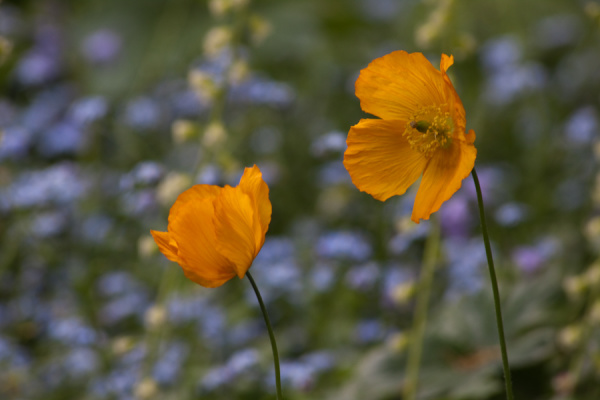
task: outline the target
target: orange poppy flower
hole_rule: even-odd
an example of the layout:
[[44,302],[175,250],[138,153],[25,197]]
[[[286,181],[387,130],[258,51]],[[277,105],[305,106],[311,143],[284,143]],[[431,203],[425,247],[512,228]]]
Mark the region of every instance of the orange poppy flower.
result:
[[178,263],[182,268],[186,277],[204,287],[218,287],[235,276],[243,278],[263,245],[271,218],[272,207],[269,198],[269,188],[262,178],[262,173],[256,165],[251,168],[246,168],[238,186],[234,187],[229,186],[221,187],[213,185],[196,185],[179,195],[168,216],[168,232],[150,231],[162,253],[170,260]]
[[394,195],[402,195],[422,175],[421,183],[416,196],[411,219],[418,224],[422,218],[426,220],[461,187],[462,180],[468,176],[474,166],[476,151],[474,146],[475,134],[472,130],[465,134],[466,123],[464,107],[445,71],[453,64],[453,57],[442,54],[439,71],[420,53],[408,53],[404,51],[396,51],[372,61],[361,73],[356,83],[356,95],[360,100],[362,110],[382,119],[363,119],[350,129],[344,159],[344,164],[357,188],[371,195],[382,202]]

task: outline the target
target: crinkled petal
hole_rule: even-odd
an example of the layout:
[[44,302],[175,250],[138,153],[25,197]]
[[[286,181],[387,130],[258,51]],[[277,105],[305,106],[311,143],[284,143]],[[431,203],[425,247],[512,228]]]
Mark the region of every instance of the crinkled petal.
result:
[[216,197],[222,189],[216,186],[204,185],[197,185],[180,195],[170,212],[168,228],[172,238],[176,241],[178,248],[178,255],[181,260],[180,265],[184,270],[186,276],[202,286],[211,287],[216,287],[235,276],[235,268],[232,262],[217,251],[217,240],[213,221],[215,213],[214,204]]
[[178,252],[178,248],[176,242],[171,239],[169,232],[163,232],[151,230],[152,235],[161,252],[168,259],[175,262],[179,262]]
[[432,105],[441,105],[449,102],[451,93],[443,76],[421,53],[408,53],[404,51],[396,51],[372,61],[367,67],[361,71],[356,83],[356,96],[360,99],[361,107],[365,112],[375,115],[383,119],[408,121],[411,117],[420,107]]
[[252,208],[257,211],[254,214],[253,225],[257,252],[261,249],[264,242],[266,233],[270,223],[272,211],[272,206],[269,197],[269,189],[262,177],[262,173],[256,165],[251,168],[246,168],[238,186],[241,191],[249,196],[252,202]]
[[420,153],[412,149],[407,141],[402,135],[406,126],[406,122],[385,120],[364,119],[351,128],[347,140],[347,149],[344,155],[344,164],[357,188],[370,194],[377,199],[383,201],[394,195],[401,195],[416,181],[424,170],[428,160]]
[[430,214],[439,210],[442,203],[450,198],[461,186],[462,182],[470,173],[474,166],[477,150],[473,145],[463,141],[458,141],[456,139],[448,149],[438,149],[430,160],[425,169],[415,201],[411,218],[414,222],[419,223],[421,219],[429,220]]
[[440,65],[440,69],[443,78],[446,84],[445,87],[446,95],[454,123],[455,127],[453,134],[453,137],[458,140],[470,140],[465,137],[466,122],[465,111],[462,102],[448,76],[447,73],[448,68],[454,63],[454,59],[452,55],[448,56],[446,54],[442,54]]
[[215,202],[215,213],[214,222],[216,231],[217,239],[216,247],[219,252],[233,263],[238,277],[243,278],[246,272],[250,267],[258,251],[256,243],[256,229],[254,225],[254,221],[256,211],[251,198],[238,187],[234,188],[226,186],[218,197]]

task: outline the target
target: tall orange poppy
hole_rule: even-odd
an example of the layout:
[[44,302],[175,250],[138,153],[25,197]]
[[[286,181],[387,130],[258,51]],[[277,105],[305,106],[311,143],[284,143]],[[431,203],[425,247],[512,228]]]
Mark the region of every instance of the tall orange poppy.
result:
[[404,51],[396,51],[372,61],[361,73],[356,83],[356,94],[363,110],[382,119],[362,119],[350,129],[344,159],[344,164],[357,188],[371,195],[382,202],[395,195],[402,195],[422,175],[421,182],[416,196],[411,219],[418,224],[422,218],[426,220],[461,187],[462,180],[467,177],[473,168],[477,152],[474,146],[475,134],[472,130],[467,133],[464,107],[446,72],[453,63],[453,57],[442,54],[439,71],[420,53],[408,53]]
[[211,185],[196,185],[179,195],[168,216],[168,232],[150,231],[162,253],[170,260],[179,263],[187,278],[204,287],[218,287],[235,276],[243,278],[263,245],[271,218],[272,207],[269,198],[269,189],[256,165],[251,168],[246,168],[238,186],[234,187],[228,186],[222,187]]

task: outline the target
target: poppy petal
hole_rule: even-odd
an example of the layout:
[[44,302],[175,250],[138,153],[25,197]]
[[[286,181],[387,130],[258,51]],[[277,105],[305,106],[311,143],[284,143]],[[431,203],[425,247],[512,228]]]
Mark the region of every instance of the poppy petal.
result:
[[394,195],[402,195],[418,179],[427,164],[427,159],[420,153],[412,149],[409,143],[402,135],[406,126],[406,122],[385,120],[364,119],[350,129],[347,141],[347,149],[344,155],[344,165],[348,171],[355,186],[360,190],[368,193],[377,199],[383,201]]
[[448,93],[447,85],[441,73],[420,53],[408,53],[404,51],[396,51],[374,60],[366,68],[361,71],[356,83],[356,96],[360,99],[361,107],[364,111],[384,119],[408,121],[415,112],[421,107],[434,104],[439,105],[447,103]]
[[216,248],[220,253],[234,264],[238,277],[243,278],[246,272],[250,267],[254,258],[258,252],[256,236],[256,229],[254,225],[255,212],[251,198],[238,187],[234,188],[226,186],[218,197],[215,202],[215,214],[214,221],[217,240],[216,244]]
[[178,252],[178,248],[176,242],[171,239],[169,232],[163,232],[151,230],[151,233],[162,254],[168,259],[175,262],[179,262]]
[[272,206],[269,197],[269,189],[262,177],[262,173],[256,165],[251,168],[246,168],[238,186],[240,190],[249,196],[253,204],[253,209],[258,211],[254,213],[254,219],[253,224],[255,231],[256,246],[259,251],[264,243],[266,233],[270,223],[272,211]]
[[470,173],[473,168],[477,152],[476,148],[471,144],[461,141],[455,140],[449,148],[445,149],[438,149],[429,162],[426,167],[416,197],[411,218],[414,222],[419,223],[421,219],[429,219],[431,213],[438,211],[442,203],[450,198],[461,186],[462,182]]
[[202,286],[211,287],[218,286],[235,276],[235,268],[229,260],[218,252],[216,248],[217,242],[213,221],[215,213],[214,204],[218,194],[222,189],[216,186],[204,185],[196,185],[180,195],[170,212],[168,228],[172,238],[178,243],[178,254],[181,260],[180,265],[184,270],[186,276]]

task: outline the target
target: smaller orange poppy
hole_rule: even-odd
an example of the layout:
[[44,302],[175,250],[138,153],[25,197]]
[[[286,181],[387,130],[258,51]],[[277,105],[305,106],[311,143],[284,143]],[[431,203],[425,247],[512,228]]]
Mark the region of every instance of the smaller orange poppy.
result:
[[269,188],[262,178],[262,173],[255,164],[252,168],[246,168],[238,186],[196,185],[182,193],[171,208],[168,216],[168,232],[150,231],[162,253],[170,260],[178,263],[182,268],[186,277],[204,287],[218,287],[235,276],[243,278],[263,245],[271,218],[272,208],[269,198]]

